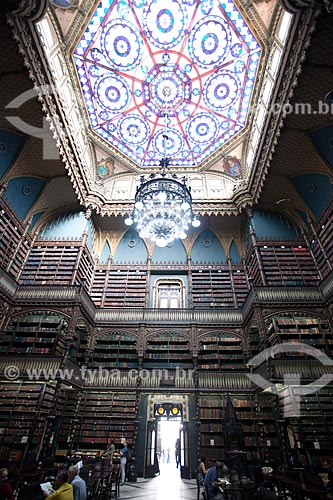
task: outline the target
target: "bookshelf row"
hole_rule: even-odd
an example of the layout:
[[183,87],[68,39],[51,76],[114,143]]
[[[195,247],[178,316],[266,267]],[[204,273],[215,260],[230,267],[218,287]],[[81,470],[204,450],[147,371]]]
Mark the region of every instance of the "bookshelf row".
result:
[[266,325],[268,333],[269,342],[273,345],[278,343],[287,342],[291,344],[305,344],[323,350],[330,355],[333,350],[333,339],[332,332],[329,331],[328,323],[326,319],[314,315],[295,312],[286,312],[271,317],[266,320]]
[[135,393],[121,393],[86,391],[77,392],[68,389],[63,391],[59,399],[59,410],[64,412],[64,417],[63,424],[58,439],[58,453],[60,454],[69,449],[73,452],[79,450],[85,452],[104,452],[113,439],[117,448],[121,447],[121,439],[125,437],[130,445],[134,444],[136,436],[137,398]]
[[[260,459],[261,460],[278,458],[280,450],[278,431],[276,424],[277,414],[276,398],[271,394],[236,395],[231,397],[226,395],[201,394],[198,398],[198,418],[200,422],[199,441],[199,454],[209,459],[224,459],[224,454],[228,441],[230,445],[230,436],[228,436],[228,423],[232,420],[235,429],[239,429],[237,438],[242,450],[246,451],[248,460]],[[226,404],[229,397],[232,405]]]

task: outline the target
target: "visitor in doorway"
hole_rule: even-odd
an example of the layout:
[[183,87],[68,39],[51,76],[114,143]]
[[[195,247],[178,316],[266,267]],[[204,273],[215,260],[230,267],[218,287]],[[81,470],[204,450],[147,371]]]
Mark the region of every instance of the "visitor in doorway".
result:
[[170,451],[171,451],[169,446],[167,449],[167,463],[170,463]]
[[55,479],[55,486],[56,490],[50,495],[44,492],[44,497],[46,497],[50,500],[74,500],[73,493],[73,487],[68,482],[68,473],[64,470],[60,470],[57,475]]
[[205,485],[207,489],[208,500],[224,500],[227,498],[223,492],[223,487],[226,483],[226,480],[221,477],[223,473],[223,466],[222,462],[216,462],[215,464],[213,461],[211,466],[208,470],[205,477]]
[[87,498],[87,490],[85,481],[79,476],[79,471],[75,466],[71,466],[68,470],[68,480],[71,485],[72,485],[73,489],[73,494],[74,500],[86,500]]
[[162,450],[161,456],[163,464],[165,461],[165,447],[163,447]]
[[8,469],[6,468],[1,468],[0,471],[0,499],[3,500],[14,500],[14,495],[11,487],[9,483],[8,482]]
[[175,444],[175,453],[176,467],[178,468],[180,464],[180,440],[178,437]]
[[126,478],[126,468],[127,458],[128,448],[126,440],[124,440],[123,443],[123,447],[120,452],[121,458],[121,485],[124,485]]

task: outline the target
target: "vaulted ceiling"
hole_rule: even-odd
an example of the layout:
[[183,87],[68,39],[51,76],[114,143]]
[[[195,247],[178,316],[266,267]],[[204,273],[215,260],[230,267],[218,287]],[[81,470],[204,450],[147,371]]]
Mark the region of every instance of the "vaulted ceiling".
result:
[[[283,214],[301,224],[307,216],[315,220],[327,203],[333,167],[332,77],[333,57],[332,15],[327,12],[325,2],[317,2],[303,9],[298,6],[305,2],[269,0],[253,2],[238,0],[234,11],[231,2],[219,2],[219,10],[210,10],[212,2],[169,1],[170,5],[180,6],[193,23],[181,26],[170,42],[168,37],[157,40],[148,28],[156,18],[163,24],[162,34],[174,29],[168,9],[161,17],[152,17],[156,2],[145,3],[145,7],[135,0],[129,17],[121,17],[118,9],[133,2],[114,2],[115,11],[105,10],[104,22],[99,19],[94,28],[99,35],[89,32],[91,50],[97,51],[104,44],[108,60],[90,60],[84,39],[99,2],[81,0],[72,2],[69,9],[57,7],[57,2],[42,3],[34,10],[34,2],[25,2],[26,8],[1,18],[2,48],[1,54],[0,97],[3,111],[0,117],[0,146],[4,143],[0,166],[1,184],[7,183],[14,191],[20,189],[22,216],[26,220],[41,213],[41,221],[68,209],[85,208],[96,212],[95,220],[103,230],[122,229],[123,217],[130,210],[140,173],[156,169],[157,157],[165,151],[163,141],[158,138],[163,132],[166,123],[175,138],[166,146],[174,160],[173,168],[189,177],[196,211],[200,213],[203,221],[218,231],[235,231],[235,224],[240,226],[245,209],[259,208]],[[122,112],[115,114],[110,105],[116,98],[117,77],[125,85],[132,100]],[[292,11],[290,30],[284,43],[277,37],[286,4]],[[240,131],[228,135],[222,125],[234,104]],[[120,40],[105,41],[120,15],[124,29]],[[243,43],[249,52],[237,59],[235,45]],[[184,29],[186,44],[177,46],[177,35]],[[135,51],[131,65],[128,41],[132,37]],[[237,21],[239,29],[247,30],[248,46],[236,29]],[[132,32],[135,18],[137,32],[144,31],[143,38],[135,38]],[[273,62],[274,47],[281,51],[279,64]],[[265,92],[268,96],[265,115],[260,112]],[[200,79],[202,92],[196,97],[194,92]],[[141,56],[139,68],[132,68],[134,59]],[[96,122],[97,110],[105,120]],[[126,54],[127,69],[114,66],[124,64]],[[119,57],[111,54],[114,47]],[[253,51],[255,62],[249,60]],[[170,109],[165,113],[165,101]],[[226,41],[218,44],[219,37]],[[142,21],[137,15],[142,11]]]

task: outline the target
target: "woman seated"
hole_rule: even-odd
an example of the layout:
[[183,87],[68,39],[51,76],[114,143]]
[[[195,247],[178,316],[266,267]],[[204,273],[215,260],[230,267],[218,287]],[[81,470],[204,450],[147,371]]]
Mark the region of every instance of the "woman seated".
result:
[[6,468],[1,468],[0,471],[0,499],[5,500],[14,500],[14,495],[11,487],[9,483],[8,482],[8,469]]

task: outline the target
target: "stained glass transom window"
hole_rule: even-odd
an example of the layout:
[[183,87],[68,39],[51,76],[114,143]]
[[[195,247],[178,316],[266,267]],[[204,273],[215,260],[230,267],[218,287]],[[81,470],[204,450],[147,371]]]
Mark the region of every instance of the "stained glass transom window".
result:
[[[74,59],[92,129],[105,140],[140,166],[155,167],[166,152],[172,166],[189,166],[198,165],[245,126],[261,52],[260,46],[232,1],[205,0],[200,2],[196,0],[102,0],[93,15],[74,52]],[[164,138],[166,126],[168,139]]]

